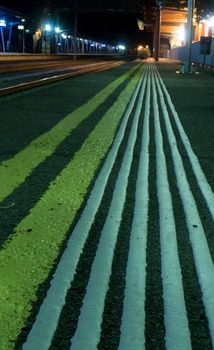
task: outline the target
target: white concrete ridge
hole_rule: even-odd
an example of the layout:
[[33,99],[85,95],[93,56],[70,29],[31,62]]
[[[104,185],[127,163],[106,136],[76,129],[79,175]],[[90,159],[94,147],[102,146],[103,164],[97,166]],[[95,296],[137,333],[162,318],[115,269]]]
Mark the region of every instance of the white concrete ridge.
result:
[[138,172],[136,186],[134,215],[131,232],[127,267],[126,272],[126,278],[125,295],[124,299],[119,350],[139,349],[143,350],[145,346],[145,338],[144,334],[145,322],[145,294],[146,264],[147,229],[148,211],[148,183],[149,161],[149,128],[150,106],[150,76],[148,76],[148,80],[146,93],[144,119],[142,141]]
[[[195,200],[192,193],[188,182],[183,164],[182,159],[179,153],[175,136],[172,128],[159,81],[156,79],[157,88],[159,93],[161,106],[164,118],[171,150],[179,192],[182,200],[189,234],[194,256],[195,263],[199,280],[201,286],[203,302],[208,320],[213,346],[214,348],[214,267],[205,235]],[[155,69],[156,73],[157,78],[157,69]],[[190,152],[189,155],[191,157]]]
[[115,186],[112,199],[107,218],[102,231],[100,240],[95,258],[93,263],[85,297],[84,298],[78,323],[76,332],[72,340],[71,350],[78,350],[83,349],[92,350],[96,349],[100,339],[102,316],[111,273],[113,257],[121,220],[126,197],[126,192],[128,181],[128,177],[130,172],[132,161],[134,148],[137,136],[138,125],[141,108],[145,90],[145,79],[144,79],[133,121],[127,147],[123,159],[121,167]]
[[164,84],[158,71],[156,71],[162,90],[165,95],[168,105],[171,111],[175,121],[182,140],[182,141],[187,153],[194,172],[199,186],[206,202],[212,216],[214,222],[214,194],[209,183],[208,182],[204,173],[200,165],[200,163],[197,157],[192,148],[189,140],[183,128],[170,96]]
[[172,199],[169,186],[167,173],[166,160],[163,148],[163,139],[160,125],[159,114],[159,108],[157,100],[156,84],[156,78],[153,73],[152,78],[153,104],[154,109],[155,129],[156,151],[157,177],[157,186],[160,217],[160,231],[161,253],[161,265],[163,289],[164,309],[164,315],[166,334],[165,341],[167,350],[191,350],[191,343],[184,297],[181,272],[177,245],[176,230],[173,210]]

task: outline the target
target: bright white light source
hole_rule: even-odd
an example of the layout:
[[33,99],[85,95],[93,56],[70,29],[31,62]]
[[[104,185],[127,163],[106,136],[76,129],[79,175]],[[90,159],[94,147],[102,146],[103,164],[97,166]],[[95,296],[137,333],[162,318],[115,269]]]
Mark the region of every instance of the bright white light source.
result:
[[47,31],[51,31],[52,29],[50,24],[46,24],[45,27],[46,32]]
[[55,27],[55,33],[60,33],[60,28],[59,27]]
[[6,27],[6,23],[4,19],[0,19],[0,27]]
[[18,25],[18,29],[20,30],[24,30],[24,26],[22,25]]
[[118,49],[121,50],[125,50],[125,46],[123,45],[118,45]]
[[185,29],[183,25],[182,24],[179,28],[178,32],[177,33],[177,38],[182,41],[186,40],[185,39]]
[[141,46],[140,44],[137,49],[139,51],[141,51],[143,48],[142,44]]
[[210,27],[214,27],[214,16],[210,17],[207,21],[207,25]]
[[64,39],[68,38],[67,37],[67,35],[65,34],[61,34],[61,37]]

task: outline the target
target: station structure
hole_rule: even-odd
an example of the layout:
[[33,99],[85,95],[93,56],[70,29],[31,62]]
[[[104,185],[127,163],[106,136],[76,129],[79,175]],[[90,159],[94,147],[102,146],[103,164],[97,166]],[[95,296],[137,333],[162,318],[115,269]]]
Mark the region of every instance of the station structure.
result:
[[120,54],[126,52],[126,48],[122,45],[118,44],[117,46],[102,42],[96,39],[91,38],[69,29],[64,30],[46,20],[41,21],[39,28],[35,31],[29,30],[26,23],[30,22],[30,19],[27,20],[19,13],[3,7],[0,7],[0,53],[10,53],[14,52],[27,53],[25,52],[34,53],[40,53],[47,54],[56,53],[67,54],[71,53],[84,54]]

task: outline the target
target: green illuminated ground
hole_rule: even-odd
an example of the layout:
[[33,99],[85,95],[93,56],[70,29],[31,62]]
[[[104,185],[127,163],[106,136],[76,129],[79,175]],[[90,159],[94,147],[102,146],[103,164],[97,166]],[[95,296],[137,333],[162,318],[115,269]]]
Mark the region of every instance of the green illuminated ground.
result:
[[[47,278],[57,257],[68,230],[84,200],[90,185],[102,160],[105,156],[111,144],[120,121],[135,87],[142,73],[142,67],[138,71],[139,66],[134,65],[130,67],[120,68],[113,80],[107,87],[69,114],[44,134],[40,135],[28,145],[17,153],[13,157],[3,161],[0,170],[2,188],[1,195],[2,200],[14,191],[32,172],[36,172],[36,167],[48,157],[56,152],[57,147],[83,120],[91,115],[112,94],[117,93],[115,101],[112,105],[107,102],[105,114],[100,115],[100,119],[80,147],[57,176],[51,181],[39,200],[30,208],[30,212],[17,223],[12,231],[8,233],[9,237],[3,244],[0,254],[0,298],[1,320],[0,332],[2,349],[13,349],[13,344],[26,322],[32,307],[32,302],[36,301],[38,288]],[[41,94],[40,90],[31,90],[29,99],[37,93]],[[48,111],[42,116],[38,107],[39,118],[50,116]],[[16,208],[17,202],[14,196],[13,201]],[[25,108],[31,108],[26,105],[28,96],[26,97]],[[57,108],[59,103],[56,99],[55,103]],[[116,89],[120,89],[122,83],[122,91]]]

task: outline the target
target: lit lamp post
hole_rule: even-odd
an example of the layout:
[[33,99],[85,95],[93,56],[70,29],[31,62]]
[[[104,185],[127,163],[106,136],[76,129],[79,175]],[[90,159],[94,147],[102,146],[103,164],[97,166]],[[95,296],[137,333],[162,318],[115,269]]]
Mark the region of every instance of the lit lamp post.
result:
[[59,27],[55,27],[54,31],[55,29],[55,34],[56,46],[56,50],[58,54],[59,52],[59,48],[60,44],[59,39],[59,34],[61,31]]
[[45,49],[44,47],[45,51],[45,55],[47,52],[47,39],[48,41],[48,45],[49,43],[48,48],[48,53],[50,53],[50,33],[52,29],[51,25],[49,23],[47,24],[46,24],[44,28],[45,32]]
[[22,53],[25,53],[25,42],[24,29],[24,25],[18,25],[18,29],[22,31],[23,32],[22,37]]
[[5,51],[5,45],[4,38],[3,27],[6,27],[6,23],[4,19],[0,19],[0,30],[1,34],[2,48],[4,53]]

